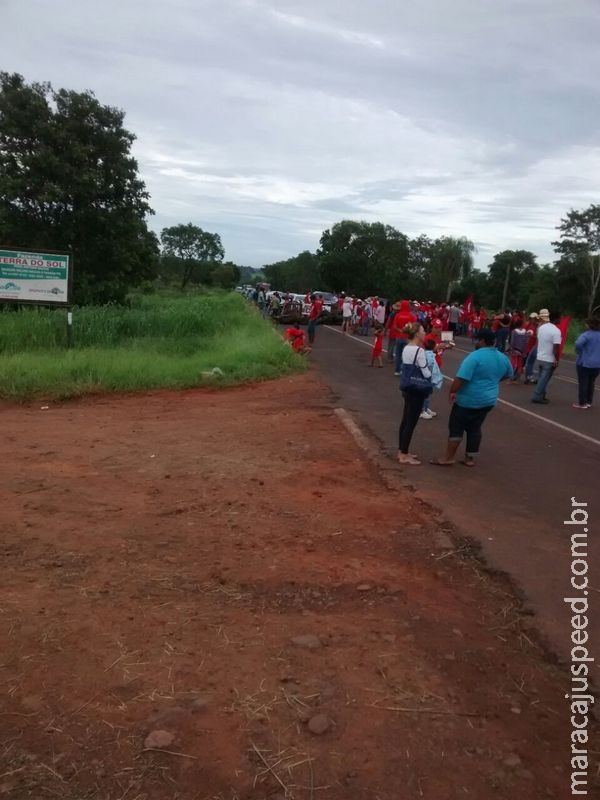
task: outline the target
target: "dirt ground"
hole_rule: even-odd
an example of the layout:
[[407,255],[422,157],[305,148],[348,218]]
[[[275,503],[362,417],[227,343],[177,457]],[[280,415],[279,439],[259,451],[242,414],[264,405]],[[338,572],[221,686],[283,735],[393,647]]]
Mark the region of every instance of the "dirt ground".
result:
[[441,516],[385,477],[366,458],[334,414],[335,400],[311,374],[221,393],[197,391],[88,399],[56,406],[2,407],[4,446],[0,470],[2,585],[0,606],[0,797],[117,800],[253,800],[291,798],[305,800],[503,799],[564,798],[570,795],[570,732],[564,695],[570,690],[566,674],[546,658],[507,581],[488,575],[467,548],[449,544]]

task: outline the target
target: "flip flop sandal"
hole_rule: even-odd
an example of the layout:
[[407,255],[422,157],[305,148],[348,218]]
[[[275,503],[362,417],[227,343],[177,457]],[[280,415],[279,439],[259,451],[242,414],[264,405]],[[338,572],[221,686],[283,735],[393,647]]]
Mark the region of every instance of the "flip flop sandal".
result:
[[438,459],[433,459],[428,462],[432,465],[443,467],[449,467],[453,466],[455,462],[444,462]]

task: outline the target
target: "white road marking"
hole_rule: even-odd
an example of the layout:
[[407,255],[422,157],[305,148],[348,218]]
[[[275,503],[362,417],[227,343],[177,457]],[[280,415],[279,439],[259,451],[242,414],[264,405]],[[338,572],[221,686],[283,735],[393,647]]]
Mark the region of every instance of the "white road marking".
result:
[[[505,400],[499,397],[498,402],[522,413],[584,440],[597,446],[600,446],[600,440],[594,438],[562,424]],[[348,335],[337,329],[326,325],[322,327],[351,339],[372,349],[372,344],[357,337],[352,334]],[[445,380],[452,381],[451,377],[444,375]],[[383,352],[387,354],[388,350],[384,348]],[[470,351],[461,350],[461,352],[469,353]],[[459,348],[454,349],[459,351]]]

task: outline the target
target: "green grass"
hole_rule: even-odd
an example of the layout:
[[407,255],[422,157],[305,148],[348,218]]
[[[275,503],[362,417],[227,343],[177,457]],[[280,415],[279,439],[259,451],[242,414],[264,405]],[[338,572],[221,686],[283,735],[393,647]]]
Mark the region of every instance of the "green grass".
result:
[[575,355],[575,350],[574,343],[577,338],[586,328],[585,323],[579,319],[573,318],[570,323],[566,342],[564,352],[569,355]]
[[[0,398],[22,401],[33,397],[65,398],[101,391],[137,391],[159,388],[186,388],[201,385],[227,385],[276,377],[302,369],[304,360],[282,343],[281,336],[236,294],[219,293],[183,296],[161,295],[135,297],[131,307],[88,307],[74,310],[74,349],[65,348],[66,326],[64,311],[33,308],[17,312],[0,312]],[[216,367],[223,371],[223,377],[203,377],[202,373]]]

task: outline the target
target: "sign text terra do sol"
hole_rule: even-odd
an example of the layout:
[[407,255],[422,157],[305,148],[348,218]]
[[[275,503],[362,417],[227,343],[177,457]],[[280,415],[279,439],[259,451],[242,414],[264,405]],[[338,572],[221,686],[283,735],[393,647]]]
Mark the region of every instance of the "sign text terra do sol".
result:
[[46,305],[68,305],[70,301],[70,292],[72,273],[72,255],[47,251],[40,252],[25,250],[5,249],[0,246],[0,302],[36,303]]

